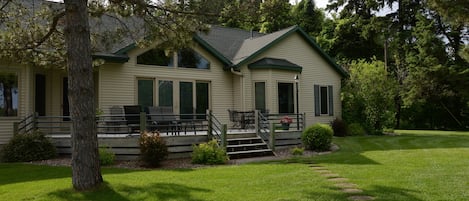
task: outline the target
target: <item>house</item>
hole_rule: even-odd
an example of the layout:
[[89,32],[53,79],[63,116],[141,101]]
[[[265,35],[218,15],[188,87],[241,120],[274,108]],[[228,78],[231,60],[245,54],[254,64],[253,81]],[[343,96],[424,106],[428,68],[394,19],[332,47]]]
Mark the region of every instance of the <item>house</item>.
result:
[[[110,52],[95,53],[95,58],[105,59],[105,63],[95,69],[96,106],[106,113],[114,106],[132,105],[172,107],[174,114],[204,113],[209,108],[221,123],[230,124],[228,109],[242,111],[257,110],[268,111],[272,114],[292,114],[299,113],[304,114],[304,124],[309,125],[319,122],[326,123],[341,115],[341,103],[340,99],[341,79],[348,74],[316,45],[314,41],[297,25],[269,34],[264,34],[237,29],[218,26],[212,26],[209,33],[194,36],[195,46],[168,54],[156,44],[147,48],[140,48],[132,43],[125,44]],[[41,116],[68,116],[67,77],[65,70],[35,68],[3,60],[0,64],[0,144],[5,144],[12,137],[14,130],[14,122],[18,122],[30,115],[36,113]]]

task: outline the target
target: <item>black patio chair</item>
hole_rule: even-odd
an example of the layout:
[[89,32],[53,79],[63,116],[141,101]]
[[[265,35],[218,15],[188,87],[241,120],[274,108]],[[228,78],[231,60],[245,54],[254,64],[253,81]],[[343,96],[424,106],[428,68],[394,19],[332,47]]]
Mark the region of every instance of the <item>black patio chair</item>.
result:
[[140,131],[140,118],[141,106],[139,105],[133,105],[131,106],[124,106],[125,118],[127,122],[127,126],[130,128],[130,132],[133,133],[137,131]]

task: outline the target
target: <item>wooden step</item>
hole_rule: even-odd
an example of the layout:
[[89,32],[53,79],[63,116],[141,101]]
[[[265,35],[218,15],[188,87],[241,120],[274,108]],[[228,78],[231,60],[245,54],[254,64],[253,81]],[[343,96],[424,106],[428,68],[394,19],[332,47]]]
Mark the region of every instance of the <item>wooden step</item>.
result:
[[229,152],[228,155],[233,155],[248,154],[257,153],[268,152],[272,153],[272,150],[270,149],[256,149],[258,150],[253,150],[241,151],[233,152]]
[[257,146],[262,146],[267,144],[263,143],[255,143],[253,144],[245,144],[231,145],[227,145],[227,148],[233,148],[242,147]]

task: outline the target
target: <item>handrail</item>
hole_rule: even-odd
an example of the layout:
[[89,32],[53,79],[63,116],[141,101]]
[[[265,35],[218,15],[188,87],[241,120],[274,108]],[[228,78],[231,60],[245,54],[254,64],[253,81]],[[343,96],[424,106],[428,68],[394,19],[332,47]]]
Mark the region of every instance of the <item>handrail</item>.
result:
[[269,119],[263,115],[260,111],[257,111],[258,114],[257,125],[258,123],[257,127],[258,131],[257,132],[264,141],[267,141],[269,138],[269,132],[270,134],[269,127]]
[[17,124],[18,126],[16,132],[19,134],[24,134],[36,129],[36,126],[35,121],[36,115],[35,114],[31,114],[23,119],[19,122]]
[[212,133],[211,133],[219,143],[220,144],[222,140],[222,127],[223,127],[221,123],[216,117],[217,116],[213,115],[212,111],[210,111],[208,112],[209,116],[206,118],[211,118],[211,124],[209,125],[211,129],[210,129]]

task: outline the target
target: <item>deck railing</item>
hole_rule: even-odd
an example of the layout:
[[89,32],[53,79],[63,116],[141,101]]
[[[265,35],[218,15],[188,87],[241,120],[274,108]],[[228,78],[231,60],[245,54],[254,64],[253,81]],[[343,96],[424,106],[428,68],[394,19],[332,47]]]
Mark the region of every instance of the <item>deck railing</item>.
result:
[[218,144],[222,147],[226,147],[227,141],[226,137],[227,133],[227,125],[220,122],[212,112],[213,111],[209,110],[207,112],[208,127],[208,131],[207,132],[209,140],[212,139],[212,138],[217,140]]
[[[139,114],[126,114],[112,115],[106,114],[97,116],[96,119],[97,135],[117,135],[121,134],[128,135],[139,134],[142,130],[154,131],[158,131],[163,134],[172,135],[205,133],[208,129],[207,114],[190,114],[166,115],[147,114],[143,112]],[[72,124],[70,116],[43,116],[31,115],[20,121],[14,124],[15,133],[23,134],[35,130],[43,132],[49,136],[71,135],[71,126]]]

